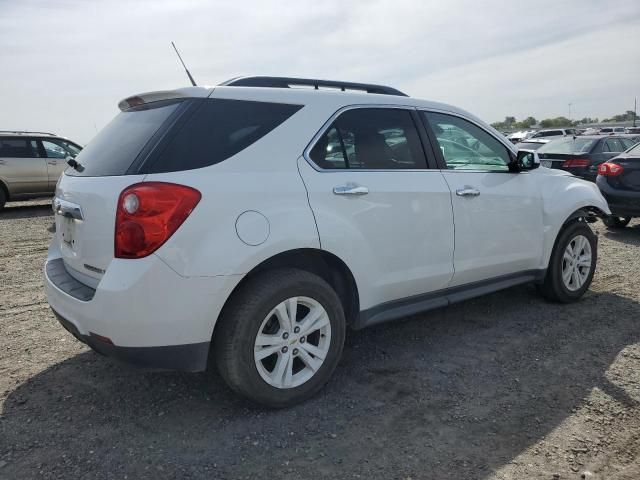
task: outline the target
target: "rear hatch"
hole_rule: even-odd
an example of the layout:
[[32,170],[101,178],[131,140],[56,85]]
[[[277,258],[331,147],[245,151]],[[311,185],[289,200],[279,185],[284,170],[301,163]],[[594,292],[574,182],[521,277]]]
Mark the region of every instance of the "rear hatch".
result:
[[[67,169],[57,187],[55,200],[57,238],[67,271],[78,280],[95,288],[115,255],[117,217],[119,221],[118,240],[119,258],[140,258],[154,252],[181,224],[200,198],[200,192],[190,198],[181,187],[189,188],[183,175],[179,186],[165,180],[151,182],[159,174],[204,168],[222,162],[254,144],[301,109],[303,105],[219,98],[206,99],[211,93],[210,89],[195,87],[174,92],[145,94],[127,99],[120,103],[121,113],[91,141],[75,159],[79,165]],[[145,181],[145,185],[128,189],[131,185]],[[118,206],[120,196],[126,188],[127,192]]]
[[[165,93],[164,100],[159,93],[154,93],[156,101],[146,104],[142,96],[132,97],[119,105],[123,110],[89,143],[75,159],[78,164],[75,168],[68,167],[57,185],[54,203],[57,242],[67,271],[78,280],[95,288],[114,256],[114,236],[116,209],[120,193],[128,186],[142,181],[146,175],[138,173],[139,167],[176,122],[188,111],[194,99],[186,98],[178,91]],[[204,96],[210,92],[206,89],[200,89],[199,96]]]

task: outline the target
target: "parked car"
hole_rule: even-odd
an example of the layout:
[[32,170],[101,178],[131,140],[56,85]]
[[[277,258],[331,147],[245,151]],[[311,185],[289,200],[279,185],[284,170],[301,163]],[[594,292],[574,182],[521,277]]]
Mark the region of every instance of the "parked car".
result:
[[588,180],[595,181],[599,165],[612,158],[634,145],[633,139],[618,136],[581,136],[575,137],[558,139],[551,142],[537,150],[542,166],[555,169],[561,169]]
[[550,129],[540,130],[528,138],[533,139],[542,138],[557,137],[563,137],[570,136],[579,135],[579,133],[576,129],[571,128],[567,129]]
[[597,262],[597,242],[588,222],[611,212],[596,186],[559,170],[539,169],[535,152],[517,152],[505,137],[478,118],[453,106],[410,98],[392,87],[277,77],[244,77],[213,88],[195,87],[136,95],[120,102],[121,113],[85,147],[61,179],[54,202],[56,229],[43,273],[48,300],[61,324],[95,351],[146,367],[198,371],[215,364],[232,389],[257,402],[274,407],[288,406],[312,396],[326,383],[340,359],[347,326],[357,329],[421,312],[522,283],[534,282],[546,298],[561,302],[578,301],[590,285]]
[[626,131],[624,127],[602,127],[604,128],[600,128],[599,133],[601,135],[605,135],[622,134],[626,133]]
[[640,133],[640,127],[627,127],[626,129],[626,133],[629,134],[639,135]]
[[50,133],[15,131],[0,131],[0,211],[7,201],[22,200],[53,195],[57,181],[67,164],[67,157],[74,158],[83,149],[80,145],[65,138]]
[[521,150],[534,151],[545,145],[551,141],[552,141],[552,138],[530,138],[532,139],[527,139],[521,142],[516,144],[516,149]]
[[525,140],[529,138],[533,135],[534,135],[536,131],[534,130],[523,130],[525,131],[520,131],[512,133],[513,134],[508,135],[508,139],[513,143],[516,144]]
[[629,224],[633,217],[640,217],[640,144],[636,144],[634,147],[600,165],[598,169],[598,175],[596,181],[598,187],[607,201],[612,212],[612,216],[604,218],[604,223],[610,228],[622,228]]

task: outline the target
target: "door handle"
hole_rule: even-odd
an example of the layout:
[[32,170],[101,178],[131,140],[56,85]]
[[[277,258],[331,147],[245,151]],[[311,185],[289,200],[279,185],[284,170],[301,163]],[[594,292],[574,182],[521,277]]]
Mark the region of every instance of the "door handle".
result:
[[463,188],[460,188],[456,190],[456,195],[461,196],[465,196],[476,197],[480,195],[480,191],[472,187],[468,186],[464,186]]
[[333,193],[337,195],[365,195],[369,193],[369,189],[367,187],[355,184],[356,183],[348,183],[343,186],[337,186],[333,188]]
[[57,165],[57,161],[48,161],[47,163],[50,165]]

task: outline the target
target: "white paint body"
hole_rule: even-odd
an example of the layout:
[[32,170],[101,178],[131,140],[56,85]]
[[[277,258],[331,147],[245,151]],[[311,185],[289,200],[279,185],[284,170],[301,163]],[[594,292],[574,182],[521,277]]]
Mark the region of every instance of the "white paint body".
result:
[[[334,113],[348,105],[379,105],[453,113],[475,122],[513,151],[513,145],[492,128],[471,115],[453,107],[399,96],[268,88],[220,87],[180,89],[177,95],[304,104],[304,108],[260,140],[221,163],[201,169],[159,174],[91,178],[62,175],[55,196],[82,206],[85,220],[75,222],[76,250],[67,249],[58,232],[50,244],[49,259],[62,257],[71,276],[97,290],[92,301],[82,302],[60,290],[44,275],[49,304],[83,333],[91,332],[108,337],[118,346],[159,346],[209,342],[223,305],[245,275],[266,260],[282,252],[304,248],[326,250],[341,259],[351,271],[357,285],[361,311],[388,302],[521,271],[546,268],[556,236],[564,222],[579,209],[593,206],[608,214],[608,207],[596,186],[561,171],[543,168],[521,173],[436,170],[393,171],[319,170],[303,155],[312,140]],[[126,186],[143,181],[164,181],[190,186],[202,192],[202,200],[175,234],[151,256],[134,260],[113,258],[115,212],[119,194]],[[367,186],[369,194],[359,197],[334,196],[332,188],[349,183]],[[469,185],[481,191],[477,198],[457,197],[455,190]],[[171,97],[171,91],[147,97],[154,99]],[[63,219],[55,216],[59,233]]]

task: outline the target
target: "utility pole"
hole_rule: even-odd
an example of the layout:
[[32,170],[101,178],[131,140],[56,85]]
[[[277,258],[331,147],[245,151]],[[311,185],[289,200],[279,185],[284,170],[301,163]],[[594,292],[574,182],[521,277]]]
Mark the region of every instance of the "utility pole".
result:
[[568,117],[571,122],[571,109],[572,103],[568,103],[569,115],[569,117]]
[[633,127],[637,126],[636,125],[637,107],[637,98],[638,97],[634,98],[634,110]]

